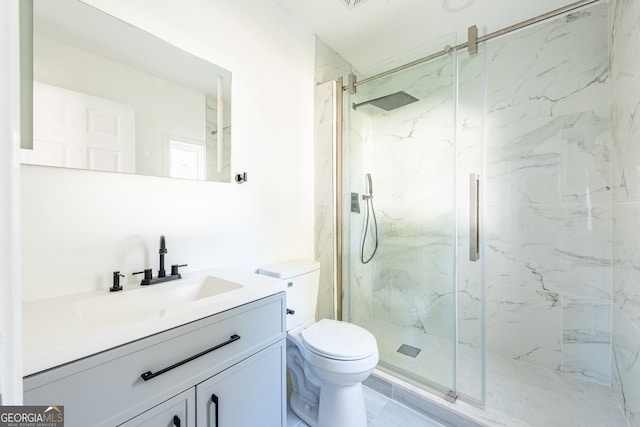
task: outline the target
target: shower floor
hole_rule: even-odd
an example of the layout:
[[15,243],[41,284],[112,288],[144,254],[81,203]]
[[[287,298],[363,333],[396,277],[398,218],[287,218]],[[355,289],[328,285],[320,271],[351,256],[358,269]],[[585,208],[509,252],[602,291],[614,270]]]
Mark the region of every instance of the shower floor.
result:
[[[465,404],[465,412],[472,417],[494,425],[525,426],[547,426],[624,427],[628,425],[610,387],[586,381],[564,374],[507,358],[496,354],[487,353],[487,375],[486,406],[485,410]],[[382,365],[400,366],[407,373],[426,378],[448,387],[452,382],[451,359],[453,350],[450,341],[427,335],[413,328],[404,328],[376,319],[363,325],[377,337]],[[458,377],[461,390],[478,396],[480,383],[478,375],[480,371],[479,363],[471,364],[477,357],[477,353],[461,347]],[[422,349],[415,358],[396,352],[403,343]]]

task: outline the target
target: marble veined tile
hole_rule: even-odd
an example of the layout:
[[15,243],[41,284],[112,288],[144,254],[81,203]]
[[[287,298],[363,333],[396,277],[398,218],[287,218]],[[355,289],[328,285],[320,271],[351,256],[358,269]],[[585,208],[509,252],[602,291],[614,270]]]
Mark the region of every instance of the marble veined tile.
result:
[[459,278],[457,290],[457,316],[458,342],[475,348],[480,348],[481,344],[482,328],[482,307],[481,290],[483,286],[479,275],[476,279],[464,278]]
[[563,298],[562,317],[563,324],[562,371],[581,378],[607,385],[610,384],[611,361],[610,357],[611,339],[611,305],[609,300],[589,299],[565,294]]
[[[601,4],[586,10],[575,12],[561,19],[555,19],[487,43],[488,108],[491,115],[500,114],[499,122],[509,124],[536,117],[550,117],[582,110],[586,104],[593,108],[596,115],[605,115],[608,108],[606,83],[608,70],[607,4]],[[601,99],[600,105],[593,102]]]
[[503,355],[517,360],[552,369],[559,369],[561,364],[561,304],[559,294],[554,292],[490,284],[487,290],[486,346],[488,351]]
[[[640,72],[634,78],[622,77],[616,83],[624,93],[615,96],[615,100],[628,96],[635,96],[636,105],[626,107],[614,100],[611,111],[612,157],[612,184],[614,191],[614,201],[619,203],[634,202],[640,202],[640,173],[638,173],[638,165],[640,161],[640,145],[636,143],[640,137],[640,120],[637,113],[640,103]],[[613,91],[617,90],[614,85]]]
[[486,252],[487,282],[511,286],[520,286],[543,291],[564,292],[595,298],[608,298],[611,294],[611,261],[610,206],[592,205],[523,205],[519,206],[487,206],[485,221],[487,240]]
[[[394,93],[400,90],[404,91],[420,100],[427,100],[433,107],[444,100],[453,100],[455,95],[454,89],[455,69],[454,57],[450,56],[433,60],[416,67],[412,67],[388,77],[381,78],[362,87],[362,91],[358,87],[358,93],[353,102],[360,102]],[[407,107],[387,112],[372,106],[357,107],[369,114],[379,117],[385,116],[390,117],[397,113],[403,116],[402,111]]]
[[[425,399],[424,403],[410,393],[395,385],[384,390],[387,395],[405,401],[413,407],[423,409],[429,414],[430,401],[447,410],[459,413],[483,426],[562,427],[574,426],[591,427],[624,427],[627,423],[610,387],[581,379],[556,371],[538,367],[489,352],[487,356],[487,399],[485,409],[459,402],[451,405],[437,397]],[[406,330],[376,319],[371,319],[364,326],[375,333],[379,340],[382,359],[404,371],[416,376],[439,381],[445,385],[451,375],[451,343],[424,335],[412,337]],[[457,373],[458,393],[468,393],[480,384],[479,377],[466,369],[467,364]],[[404,341],[424,349],[416,359],[409,358],[396,352],[397,346]],[[475,359],[475,363],[479,363],[479,355],[475,352],[467,353],[468,348],[462,347],[458,357]],[[450,425],[468,425],[455,422],[453,418],[444,416],[441,412],[432,412],[442,420],[451,420]],[[371,412],[376,413],[380,408],[377,404]],[[476,375],[480,370],[479,365],[475,365]],[[408,390],[416,389],[409,386]]]
[[363,387],[363,392],[365,399],[366,408],[367,416],[367,420],[369,423],[382,411],[386,404],[389,400],[389,398],[373,390],[368,387]]
[[316,234],[315,245],[315,258],[319,261],[321,266],[318,299],[318,314],[320,318],[331,317],[334,310],[333,285],[333,229],[331,225],[333,220],[333,170],[332,164],[333,154],[333,82],[327,82],[316,87],[315,98],[315,160],[316,164],[315,171],[315,230]]
[[[534,366],[511,359],[507,359],[494,353],[487,353],[487,408],[516,420],[524,421],[535,427],[571,427],[575,426],[590,427],[626,427],[627,423],[609,387],[604,385],[593,383],[555,371]],[[510,426],[513,424],[507,421],[506,425]]]
[[[538,203],[542,204],[557,203],[583,203],[588,204],[609,203],[610,189],[609,166],[609,137],[608,116],[597,116],[593,112],[587,111],[547,118],[541,118],[519,121],[517,126],[490,126],[487,144],[487,185],[485,198],[487,205],[504,204],[506,195],[511,204]],[[501,118],[489,115],[488,119],[490,123]]]
[[613,255],[615,261],[613,265],[613,297],[614,303],[634,324],[636,328],[640,328],[640,268],[639,264],[640,256],[640,229],[637,224],[640,217],[640,203],[614,204],[615,220],[613,224]]
[[454,318],[453,301],[453,276],[448,276],[389,268],[381,270],[372,296],[373,300],[373,312],[375,317],[388,321],[396,325],[416,329],[425,334],[429,334],[448,339],[452,339]]
[[369,427],[405,427],[409,426],[414,427],[444,427],[443,425],[416,412],[392,400],[390,400],[385,406],[383,410],[374,418]]
[[611,85],[610,93],[611,105],[611,130],[613,141],[613,168],[612,173],[615,192],[613,201],[622,202],[640,202],[640,175],[638,171],[638,164],[640,160],[640,146],[636,143],[640,137],[640,117],[636,114],[640,105],[640,65],[638,53],[640,46],[640,24],[636,18],[640,15],[640,4],[633,0],[619,0],[611,3],[611,30],[612,34],[610,54],[611,60]]
[[631,426],[640,426],[640,330],[633,325],[620,310],[614,307],[613,312],[613,329],[612,374],[613,378],[612,386],[618,401],[622,406]]
[[[411,228],[412,222],[396,225],[393,232],[379,233],[380,237],[378,252],[380,256],[377,260],[381,261],[385,267],[408,271],[412,271],[438,274],[452,277],[454,273],[454,256],[453,223],[447,224],[445,228],[451,228],[451,232],[446,234],[432,233],[420,229],[421,224],[415,224],[415,228]],[[384,223],[379,220],[379,230]]]

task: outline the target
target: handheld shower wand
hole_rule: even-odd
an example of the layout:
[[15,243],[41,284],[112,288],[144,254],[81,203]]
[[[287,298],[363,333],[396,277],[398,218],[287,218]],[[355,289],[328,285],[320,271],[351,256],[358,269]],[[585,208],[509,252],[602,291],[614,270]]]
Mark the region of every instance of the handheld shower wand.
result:
[[[365,191],[367,194],[362,194],[362,199],[366,201],[366,210],[364,227],[361,248],[361,263],[366,264],[372,260],[378,248],[378,232],[377,221],[373,204],[373,188],[371,174],[366,172],[365,177]],[[373,219],[374,243],[373,252],[366,258],[364,252],[369,226],[369,220],[371,216]]]
[[365,192],[369,194],[367,196],[363,195],[363,198],[373,198],[372,183],[371,173],[366,173],[365,176],[366,181],[365,184]]

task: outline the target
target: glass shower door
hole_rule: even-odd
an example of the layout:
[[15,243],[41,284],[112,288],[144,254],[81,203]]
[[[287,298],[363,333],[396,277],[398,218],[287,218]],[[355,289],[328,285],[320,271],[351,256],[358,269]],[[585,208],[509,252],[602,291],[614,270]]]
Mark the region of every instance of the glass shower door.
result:
[[[376,336],[380,352],[380,367],[411,382],[422,384],[455,396],[456,326],[456,177],[456,78],[456,56],[450,54],[357,87],[357,94],[345,94],[343,152],[343,277],[345,320],[363,326]],[[426,54],[442,48],[448,41],[438,41],[437,47]],[[376,72],[358,77],[360,81]],[[386,64],[390,68],[397,64]]]

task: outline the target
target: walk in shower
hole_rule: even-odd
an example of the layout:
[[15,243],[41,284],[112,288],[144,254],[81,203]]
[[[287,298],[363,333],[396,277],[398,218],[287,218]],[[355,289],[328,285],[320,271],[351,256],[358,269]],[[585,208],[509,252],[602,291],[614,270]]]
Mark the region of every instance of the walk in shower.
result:
[[[616,369],[615,323],[611,317],[615,243],[612,234],[614,222],[612,171],[616,172],[611,156],[610,108],[610,46],[618,5],[606,2],[580,2],[582,6],[488,40],[478,39],[477,51],[462,49],[454,34],[371,70],[361,70],[345,80],[342,98],[342,138],[339,162],[341,246],[342,319],[364,326],[376,336],[380,350],[380,369],[402,380],[454,399],[459,397],[498,412],[512,420],[539,425],[625,425],[634,412],[621,396],[626,381]],[[446,53],[384,76],[379,73],[442,50]]]
[[[470,262],[470,243],[477,243],[477,235],[469,239],[469,229],[476,229],[477,216],[469,217],[472,196],[477,196],[478,180],[472,180],[480,171],[482,156],[481,144],[470,144],[465,154],[459,152],[457,121],[458,113],[458,60],[464,56],[450,53],[364,84],[357,84],[379,70],[365,72],[356,77],[357,90],[345,98],[343,116],[346,122],[342,158],[344,187],[349,193],[349,205],[343,205],[344,243],[348,248],[343,257],[344,311],[348,320],[365,327],[377,336],[381,356],[380,367],[415,383],[426,385],[453,399],[458,393],[458,378],[465,378],[465,391],[473,400],[482,401],[481,281],[481,264],[476,257]],[[475,319],[473,337],[463,344],[456,337],[461,334],[456,317],[461,307],[466,317]],[[454,36],[447,36],[413,53],[417,57],[457,44]],[[463,268],[468,273],[461,290],[468,298],[460,308],[456,301],[457,276]],[[475,88],[464,95],[481,111],[482,93]],[[405,57],[385,66],[391,67],[417,58]],[[377,214],[375,223],[369,220],[370,203]],[[465,376],[456,375],[456,369],[465,369]],[[474,129],[480,130],[480,122],[476,121]],[[458,357],[465,359],[462,363],[454,363]],[[372,185],[376,193],[370,195]]]

